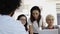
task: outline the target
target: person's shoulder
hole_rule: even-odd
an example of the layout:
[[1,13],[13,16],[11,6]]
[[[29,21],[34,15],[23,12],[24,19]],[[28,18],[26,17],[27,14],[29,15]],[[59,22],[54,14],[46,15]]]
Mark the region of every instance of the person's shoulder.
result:
[[28,21],[31,21],[29,17]]
[[[21,22],[16,20],[9,16],[4,16],[0,17],[3,19],[0,21],[0,24],[3,24],[1,25],[0,26],[1,28],[0,29],[4,31],[9,30],[7,31],[12,31],[13,33],[20,34],[21,33],[24,34],[25,32],[25,28]],[[1,22],[2,22],[3,23],[1,23]],[[1,27],[2,26],[4,27]],[[3,30],[4,29],[6,30]],[[23,33],[23,32],[24,32],[24,33]]]
[[29,17],[28,22],[32,22],[31,21]]
[[12,21],[15,22],[18,26],[23,27],[24,27],[24,26],[21,21],[16,20]]
[[54,25],[55,30],[56,29],[59,29],[59,26],[58,25]]
[[[9,26],[17,27],[20,28],[24,28],[23,24],[21,23],[22,22],[14,19],[15,18],[9,17],[10,18],[6,20],[6,22],[10,22],[7,24],[11,24]],[[7,20],[8,20],[9,21],[7,21]]]
[[43,19],[42,15],[40,21],[44,20]]
[[29,17],[28,22],[29,23],[27,24],[32,25],[32,23]]
[[47,27],[43,27],[43,29],[49,29]]

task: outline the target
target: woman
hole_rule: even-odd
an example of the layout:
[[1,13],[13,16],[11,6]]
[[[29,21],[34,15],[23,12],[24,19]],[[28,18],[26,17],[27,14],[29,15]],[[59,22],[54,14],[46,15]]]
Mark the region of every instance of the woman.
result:
[[43,27],[43,23],[41,13],[41,9],[37,6],[35,6],[31,8],[30,12],[31,16],[30,14],[30,19],[28,21],[29,26],[29,30],[30,34],[39,34],[39,28],[42,27]]
[[18,16],[17,20],[20,20],[25,27],[25,29],[28,33],[28,29],[27,25],[28,27],[27,21],[27,17],[23,14],[22,14]]
[[60,28],[56,25],[52,25],[54,24],[54,16],[53,16],[49,14],[48,16],[47,14],[46,21],[48,25],[47,27],[44,27],[44,29],[58,29]]

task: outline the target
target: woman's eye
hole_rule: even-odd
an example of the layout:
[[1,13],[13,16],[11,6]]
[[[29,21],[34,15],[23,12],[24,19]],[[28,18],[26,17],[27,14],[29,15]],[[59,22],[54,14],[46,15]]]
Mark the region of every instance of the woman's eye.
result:
[[36,14],[38,14],[37,12]]

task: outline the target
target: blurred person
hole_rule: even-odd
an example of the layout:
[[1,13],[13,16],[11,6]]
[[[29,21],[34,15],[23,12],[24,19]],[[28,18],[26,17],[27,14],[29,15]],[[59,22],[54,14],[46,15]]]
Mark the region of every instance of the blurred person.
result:
[[0,34],[26,34],[25,28],[24,27],[21,22],[18,21],[12,18],[13,15],[15,11],[21,4],[20,5],[21,1],[22,0],[0,0]]
[[60,28],[56,25],[52,25],[54,24],[54,16],[53,16],[49,14],[49,15],[46,16],[46,23],[49,25],[43,29],[58,29]]
[[28,21],[29,26],[29,30],[30,34],[39,34],[39,28],[40,28],[44,25],[43,22],[41,14],[41,9],[37,6],[35,6],[31,8],[30,12],[31,16],[30,14],[30,19]]
[[21,22],[24,26],[27,33],[28,33],[28,28],[27,17],[23,14],[22,14],[18,16],[17,20],[21,21]]

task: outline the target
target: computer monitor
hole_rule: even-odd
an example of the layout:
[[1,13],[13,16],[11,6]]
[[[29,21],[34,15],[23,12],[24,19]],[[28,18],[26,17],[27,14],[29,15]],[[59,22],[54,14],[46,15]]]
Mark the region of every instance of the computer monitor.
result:
[[40,29],[39,34],[58,34],[58,29],[43,29],[45,30],[41,30]]

